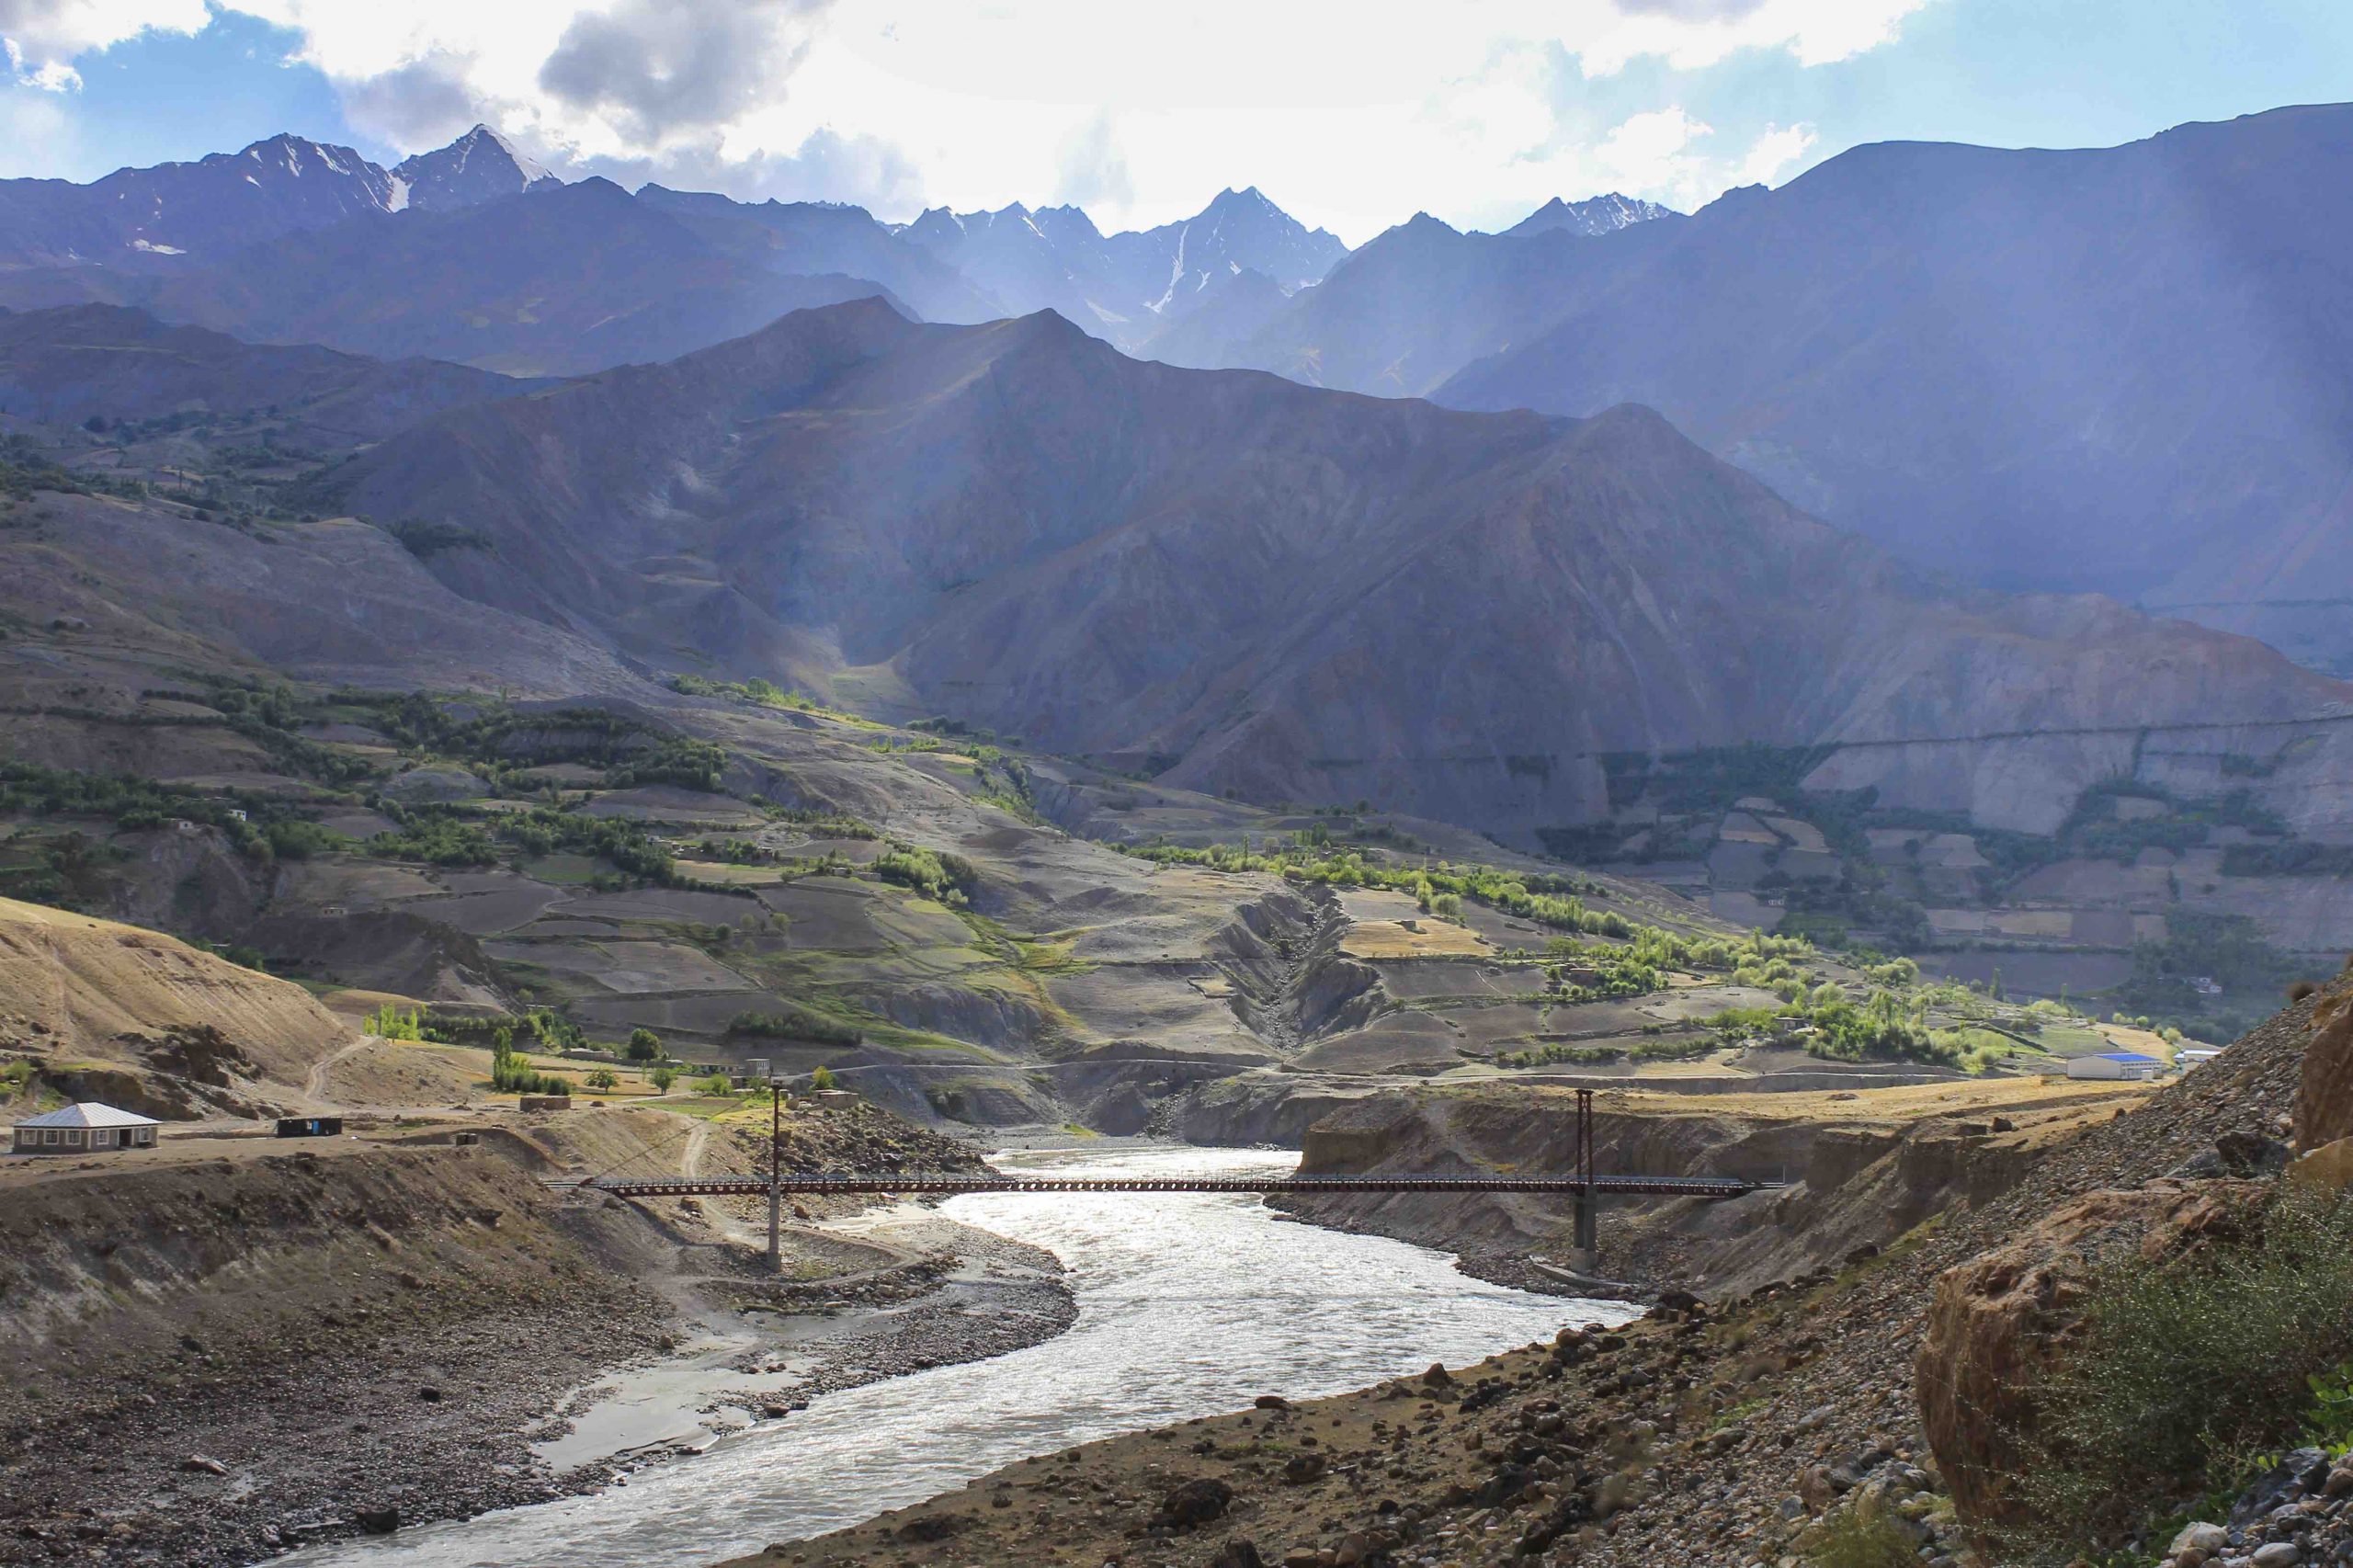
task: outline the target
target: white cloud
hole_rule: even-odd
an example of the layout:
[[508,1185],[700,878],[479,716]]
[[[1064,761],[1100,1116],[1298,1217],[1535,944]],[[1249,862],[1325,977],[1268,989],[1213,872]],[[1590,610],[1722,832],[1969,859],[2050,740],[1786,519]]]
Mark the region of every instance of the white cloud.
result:
[[150,29],[191,34],[210,24],[205,0],[0,0],[0,51],[6,54],[10,73],[19,85],[54,92],[70,91],[81,86],[81,77],[73,62],[82,55],[111,47]]
[[[436,144],[482,119],[561,168],[629,171],[750,195],[804,192],[820,178],[847,182],[821,192],[903,216],[926,199],[967,209],[1081,195],[1107,227],[1188,214],[1222,186],[1256,184],[1300,215],[1356,241],[1419,208],[1469,223],[1511,217],[1548,199],[1616,187],[1687,205],[1789,166],[1811,143],[1805,129],[1771,127],[1746,150],[1716,151],[1708,128],[1684,115],[1671,76],[1659,102],[1597,136],[1562,106],[1640,59],[1695,72],[1745,51],[1773,51],[1813,65],[1881,47],[1927,0],[1465,0],[1438,7],[1415,0],[1199,0],[1182,13],[1074,0],[994,0],[985,6],[870,0],[214,0],[294,31],[300,56],[336,85],[356,131],[404,152]],[[43,71],[149,25],[185,27],[200,0],[0,0],[0,34],[40,40],[19,71]]]
[[1769,125],[1755,141],[1738,166],[1736,184],[1768,184],[1782,169],[1802,158],[1816,140],[1813,127],[1801,124],[1784,128]]

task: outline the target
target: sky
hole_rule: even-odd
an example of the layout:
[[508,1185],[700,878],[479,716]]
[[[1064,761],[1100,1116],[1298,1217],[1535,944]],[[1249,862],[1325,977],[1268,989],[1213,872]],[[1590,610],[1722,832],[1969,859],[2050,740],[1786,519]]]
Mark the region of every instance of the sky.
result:
[[2353,4],[2346,0],[1193,0],[1186,6],[1120,0],[0,0],[0,176],[93,179],[115,168],[226,152],[282,131],[346,145],[387,164],[487,122],[560,173],[767,198],[853,201],[895,222],[930,206],[1084,205],[1104,229],[1146,226],[1195,213],[1222,188],[1255,185],[1288,211],[1355,244],[1421,210],[1464,228],[1505,227],[1547,199],[1620,191],[1689,210],[1739,184],[1779,184],[1859,142],[1907,138],[2041,146],[2104,145],[2285,104],[2353,99]]

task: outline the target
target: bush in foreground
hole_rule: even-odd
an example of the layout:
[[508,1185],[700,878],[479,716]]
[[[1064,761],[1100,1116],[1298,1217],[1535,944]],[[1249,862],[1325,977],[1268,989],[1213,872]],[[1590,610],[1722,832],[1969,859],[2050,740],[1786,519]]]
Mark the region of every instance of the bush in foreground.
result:
[[2045,1379],[2034,1403],[2044,1413],[2019,1477],[2029,1516],[2010,1544],[2028,1560],[2067,1562],[2087,1546],[2120,1542],[2172,1506],[2241,1483],[2261,1455],[2293,1444],[2317,1416],[2316,1394],[2353,1355],[2353,1199],[2287,1187],[2270,1201],[2247,1240],[2172,1260],[2121,1260],[2096,1275],[2079,1346]]

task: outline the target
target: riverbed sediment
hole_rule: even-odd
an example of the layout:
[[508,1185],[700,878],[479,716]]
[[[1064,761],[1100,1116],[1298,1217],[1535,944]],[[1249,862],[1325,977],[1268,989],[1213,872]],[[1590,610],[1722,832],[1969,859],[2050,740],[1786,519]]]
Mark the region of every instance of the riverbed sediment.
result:
[[[938,1368],[815,1397],[805,1407],[717,1440],[700,1459],[653,1467],[593,1494],[303,1553],[301,1568],[486,1568],[493,1564],[562,1562],[568,1568],[695,1568],[771,1543],[808,1539],[945,1492],[1006,1463],[1077,1444],[1233,1409],[1271,1388],[1311,1399],[1418,1370],[1435,1356],[1459,1363],[1555,1333],[1563,1324],[1622,1320],[1629,1308],[1530,1295],[1466,1278],[1446,1256],[1382,1238],[1353,1236],[1299,1223],[1244,1196],[1147,1195],[979,1196],[950,1200],[943,1216],[1062,1257],[1079,1319],[1063,1335],[987,1361]],[[1156,1147],[1014,1155],[1025,1168],[1134,1174],[1236,1174],[1288,1167],[1288,1153]]]
[[[602,1195],[551,1193],[536,1176],[685,1142],[683,1118],[590,1112],[456,1146],[447,1131],[336,1141],[290,1152],[271,1140],[198,1141],[130,1160],[10,1166],[0,1217],[0,1563],[97,1562],[231,1568],[342,1538],[383,1536],[595,1490],[656,1460],[691,1452],[838,1390],[1032,1345],[1066,1329],[1074,1311],[1053,1256],[912,1209],[866,1220],[805,1211],[786,1228],[786,1277],[770,1275],[741,1221],[717,1205],[637,1205]],[[835,1157],[977,1161],[977,1150],[870,1115],[846,1119]],[[716,1164],[729,1152],[707,1129],[691,1142]]]

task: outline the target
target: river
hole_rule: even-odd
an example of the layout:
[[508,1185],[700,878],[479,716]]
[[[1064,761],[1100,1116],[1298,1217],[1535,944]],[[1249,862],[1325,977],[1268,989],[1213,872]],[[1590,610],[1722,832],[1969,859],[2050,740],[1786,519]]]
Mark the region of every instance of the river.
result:
[[[316,1568],[697,1568],[767,1544],[821,1534],[953,1488],[1017,1460],[1101,1437],[1237,1408],[1264,1392],[1302,1399],[1340,1392],[1443,1361],[1454,1367],[1552,1334],[1564,1324],[1622,1320],[1625,1307],[1541,1296],[1484,1283],[1456,1271],[1446,1255],[1383,1238],[1350,1235],[1290,1221],[1248,1197],[1209,1195],[997,1195],[955,1198],[943,1210],[954,1219],[1051,1250],[1065,1263],[1081,1314],[1065,1335],[993,1360],[948,1367],[822,1397],[784,1420],[761,1425],[704,1454],[645,1471],[599,1494],[306,1551],[278,1562]],[[1247,1150],[1128,1149],[1008,1153],[1001,1167],[1040,1174],[1245,1176],[1290,1169],[1296,1155]]]

